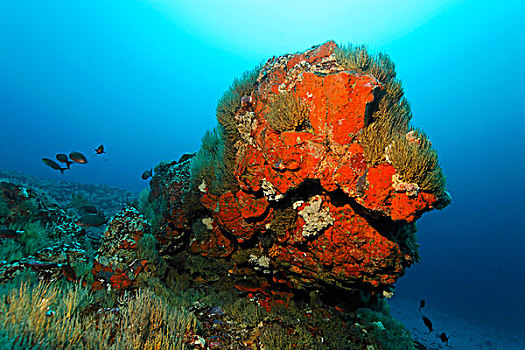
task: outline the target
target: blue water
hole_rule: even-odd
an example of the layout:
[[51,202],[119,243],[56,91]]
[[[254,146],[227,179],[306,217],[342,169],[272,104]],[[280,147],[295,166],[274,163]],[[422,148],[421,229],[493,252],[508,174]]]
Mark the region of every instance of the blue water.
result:
[[[525,119],[522,103],[525,93],[525,71],[522,64],[525,51],[523,17],[525,6],[521,1],[487,1],[479,0],[426,2],[413,0],[401,2],[381,1],[350,5],[346,2],[270,1],[217,2],[145,1],[132,0],[75,2],[67,1],[4,1],[0,1],[0,168],[16,169],[35,176],[114,185],[136,191],[147,185],[139,175],[160,161],[177,159],[184,152],[197,150],[204,132],[215,125],[214,105],[236,76],[274,55],[300,51],[330,39],[340,43],[367,43],[372,51],[384,51],[392,56],[414,111],[413,124],[426,130],[438,151],[454,201],[445,211],[428,213],[418,222],[422,261],[397,283],[398,297],[427,299],[433,306],[473,321],[518,334],[523,333],[525,274],[525,237],[522,225],[525,163],[523,134]],[[78,150],[88,155],[89,164],[75,167],[64,175],[52,171],[39,159]],[[93,149],[103,143],[108,153],[95,157]]]

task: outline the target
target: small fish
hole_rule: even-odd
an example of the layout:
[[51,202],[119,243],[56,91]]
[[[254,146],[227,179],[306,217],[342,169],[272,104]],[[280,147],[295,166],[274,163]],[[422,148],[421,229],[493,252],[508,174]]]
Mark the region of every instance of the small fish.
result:
[[57,154],[56,157],[57,160],[61,162],[66,164],[68,170],[69,168],[70,170],[70,164],[74,163],[73,162],[69,160],[67,155],[65,154]]
[[98,214],[98,212],[97,208],[91,205],[84,205],[79,208],[80,211],[89,214]]
[[430,334],[433,330],[432,321],[431,323],[430,319],[425,316],[422,316],[423,321],[425,325],[429,330],[428,334]]
[[95,149],[96,154],[99,154],[106,153],[104,149],[104,147],[105,146],[101,145],[99,147]]
[[343,302],[336,305],[335,304],[335,309],[340,312],[349,313],[353,310],[352,306],[348,303]]
[[421,309],[425,307],[425,300],[421,300],[420,302],[419,311],[421,311]]
[[238,280],[234,285],[235,288],[243,292],[260,292],[265,295],[269,296],[267,292],[263,290],[263,286],[258,286],[248,280]]
[[448,344],[448,342],[449,338],[443,331],[439,336],[440,339],[444,344],[445,342],[447,346]]
[[67,264],[64,264],[61,266],[62,272],[69,282],[70,281],[75,281],[77,280],[77,276],[75,272],[71,266]]
[[87,159],[82,153],[78,152],[72,152],[69,154],[69,158],[75,162],[81,164],[85,164],[87,163]]
[[88,228],[91,227],[97,227],[101,226],[106,223],[106,221],[105,217],[98,215],[89,214],[82,216],[80,219],[75,222],[79,226]]
[[418,341],[416,341],[415,340],[414,345],[417,350],[427,350],[427,347]]
[[58,164],[54,161],[48,158],[42,158],[42,161],[49,167],[55,170],[60,170],[63,175],[64,170],[68,169],[67,168],[63,168]]
[[142,173],[141,177],[143,180],[147,180],[148,178],[152,177],[152,169],[148,170],[147,170]]

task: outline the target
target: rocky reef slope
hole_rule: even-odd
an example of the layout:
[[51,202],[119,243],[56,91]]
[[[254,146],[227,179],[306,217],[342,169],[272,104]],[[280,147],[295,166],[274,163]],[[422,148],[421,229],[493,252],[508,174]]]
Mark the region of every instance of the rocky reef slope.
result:
[[386,55],[370,56],[363,47],[340,48],[332,41],[303,52],[275,57],[235,82],[219,103],[217,109],[218,127],[204,136],[201,150],[177,162],[160,164],[151,183],[150,201],[165,208],[159,240],[172,252],[182,248],[185,237],[193,253],[223,260],[232,275],[291,290],[320,290],[332,288],[356,292],[389,293],[396,280],[418,259],[415,222],[425,212],[448,205],[450,198],[444,187],[445,181],[434,150],[425,133],[409,125],[411,113],[400,83],[396,78],[393,64]]
[[[445,208],[450,202],[437,154],[425,133],[410,125],[411,111],[390,59],[385,55],[370,56],[364,47],[341,47],[329,42],[303,52],[275,57],[236,80],[217,105],[217,127],[204,135],[201,148],[174,161],[157,165],[149,188],[131,205],[113,208],[100,199],[111,195],[109,190],[94,196],[54,191],[54,199],[9,174],[9,181],[0,181],[0,250],[6,257],[0,260],[0,296],[20,302],[0,306],[0,321],[9,326],[0,336],[6,344],[66,348],[65,338],[71,348],[104,348],[231,349],[424,349],[399,322],[390,317],[385,299],[392,296],[395,282],[418,258],[415,221],[427,211]],[[39,279],[78,281],[77,286],[56,287],[24,281],[19,288],[11,286],[24,270],[34,271]],[[89,220],[105,211],[113,215],[106,224]],[[31,294],[54,304],[34,307]],[[90,226],[99,225],[101,235],[95,236]]]

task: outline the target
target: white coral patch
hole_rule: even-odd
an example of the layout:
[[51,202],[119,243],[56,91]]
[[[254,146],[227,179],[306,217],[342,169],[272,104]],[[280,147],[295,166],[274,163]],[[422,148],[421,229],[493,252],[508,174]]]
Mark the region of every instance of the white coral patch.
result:
[[393,297],[394,293],[395,292],[391,292],[384,290],[383,292],[383,296],[387,299],[389,299]]
[[293,209],[295,210],[304,204],[304,201],[300,200],[301,201],[297,201],[293,203]]
[[235,116],[236,125],[242,139],[249,144],[253,145],[255,140],[251,137],[251,133],[253,128],[253,122],[255,118],[255,112],[247,112],[244,114]]
[[262,270],[263,273],[270,273],[270,258],[266,256],[257,256],[253,254],[250,254],[249,261],[254,267],[255,270]]
[[208,230],[213,230],[213,226],[212,224],[214,220],[212,219],[214,218],[207,217],[202,219],[202,223],[205,225]]
[[[334,218],[330,214],[329,207],[322,207],[322,198],[320,195],[316,195],[310,198],[306,206],[300,211],[297,213],[305,220],[305,225],[303,226],[302,235],[306,237],[314,236],[334,223]],[[294,204],[294,208],[297,202]]]
[[264,195],[271,201],[278,201],[283,198],[283,194],[277,194],[277,191],[276,191],[274,186],[264,178],[263,178],[261,186],[263,190]]
[[392,163],[390,159],[390,153],[392,149],[392,144],[388,144],[390,145],[386,146],[384,151],[385,157],[387,163],[392,164]]
[[204,179],[203,180],[201,184],[200,184],[198,188],[200,192],[205,193],[207,192],[207,185]]

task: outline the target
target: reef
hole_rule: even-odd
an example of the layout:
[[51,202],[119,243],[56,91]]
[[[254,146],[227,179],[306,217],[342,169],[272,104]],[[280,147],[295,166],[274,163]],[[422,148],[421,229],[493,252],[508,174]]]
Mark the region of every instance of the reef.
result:
[[168,203],[162,232],[183,241],[185,233],[192,253],[223,260],[236,278],[250,277],[277,287],[285,286],[291,290],[315,290],[334,288],[357,292],[389,292],[396,281],[418,258],[415,221],[425,212],[447,206],[451,199],[444,187],[444,177],[437,161],[437,154],[425,134],[409,125],[411,112],[391,62],[386,55],[371,57],[363,47],[340,48],[332,41],[303,52],[276,57],[234,82],[217,107],[218,127],[205,135],[201,149],[194,155],[187,155],[184,162],[176,162],[159,168],[151,183],[150,200]]
[[[199,151],[185,154],[177,161],[159,163],[148,186],[132,204],[112,199],[103,207],[92,193],[61,193],[64,209],[46,195],[21,183],[0,182],[0,253],[0,298],[10,301],[0,306],[0,323],[7,325],[0,341],[14,346],[47,348],[240,349],[421,349],[404,327],[390,316],[386,299],[392,296],[395,282],[419,259],[415,223],[425,212],[446,207],[451,202],[437,155],[426,133],[410,125],[411,111],[388,55],[370,55],[364,46],[339,46],[330,41],[306,51],[272,58],[235,81],[217,104],[217,127],[204,135]],[[114,198],[136,198],[118,190]],[[86,220],[96,214],[100,221]],[[33,275],[46,283],[34,282]],[[17,316],[27,314],[27,322]]]
[[21,271],[33,270],[41,279],[52,280],[64,277],[72,281],[78,279],[74,270],[87,261],[87,254],[82,244],[85,242],[85,232],[82,228],[75,224],[71,217],[51,199],[33,189],[8,182],[0,182],[0,282],[9,281]]
[[139,244],[143,237],[149,230],[149,226],[144,217],[134,207],[126,207],[120,211],[111,219],[105,232],[100,246],[95,257],[92,272],[95,280],[93,284],[93,289],[117,289],[124,290],[136,287],[138,275],[145,271],[147,267],[148,261],[141,258],[138,252]]

